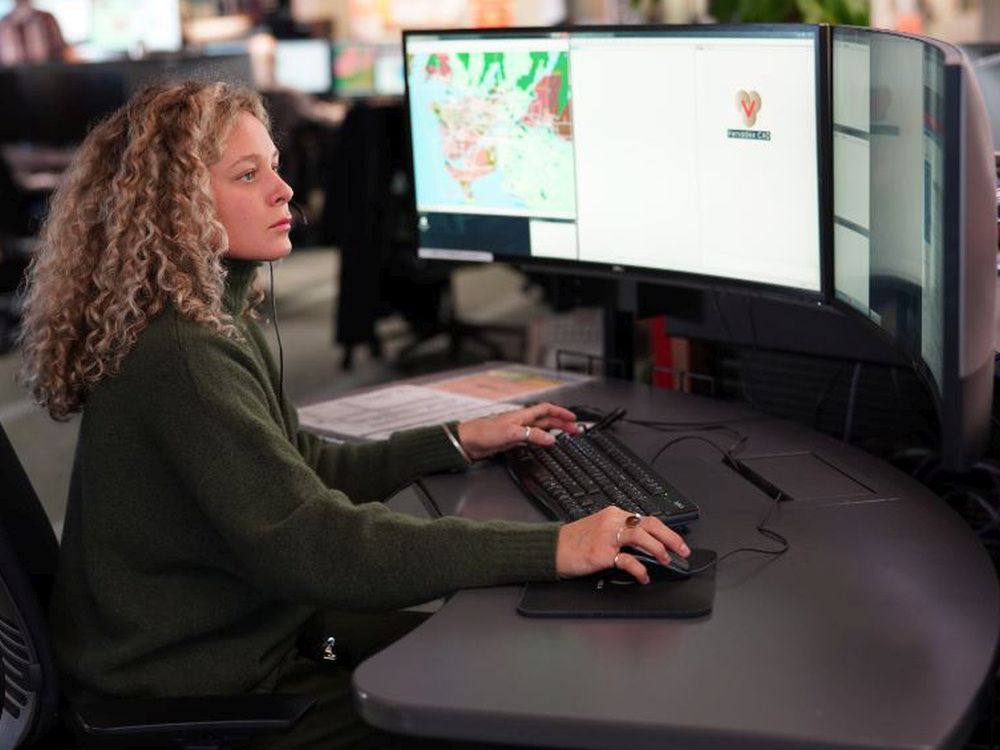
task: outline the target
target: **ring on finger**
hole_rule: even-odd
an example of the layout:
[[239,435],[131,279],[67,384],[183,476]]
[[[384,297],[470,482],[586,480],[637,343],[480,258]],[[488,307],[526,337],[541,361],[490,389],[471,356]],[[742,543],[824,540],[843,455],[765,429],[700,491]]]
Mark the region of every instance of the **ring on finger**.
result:
[[531,430],[531,426],[526,425],[524,428],[524,442],[529,442],[530,438]]
[[634,512],[627,517],[624,522],[624,526],[632,528],[638,526],[641,522],[643,518],[641,514]]
[[613,560],[612,567],[617,569],[618,567],[619,558],[622,553],[619,550],[614,556]]
[[616,546],[620,548],[623,544],[622,539],[622,535],[626,528],[626,524],[624,522],[618,529],[616,533]]

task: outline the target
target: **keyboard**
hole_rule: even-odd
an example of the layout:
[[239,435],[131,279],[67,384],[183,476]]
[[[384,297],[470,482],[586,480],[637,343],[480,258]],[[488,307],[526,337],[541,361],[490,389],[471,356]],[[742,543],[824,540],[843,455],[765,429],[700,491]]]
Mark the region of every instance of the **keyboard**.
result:
[[574,435],[562,434],[553,446],[543,447],[532,444],[517,447],[504,453],[506,468],[516,484],[551,517],[557,520],[570,521],[592,514],[610,505],[616,505],[627,511],[656,516],[669,526],[682,525],[699,517],[699,507],[658,474],[651,467],[611,434],[600,430]]

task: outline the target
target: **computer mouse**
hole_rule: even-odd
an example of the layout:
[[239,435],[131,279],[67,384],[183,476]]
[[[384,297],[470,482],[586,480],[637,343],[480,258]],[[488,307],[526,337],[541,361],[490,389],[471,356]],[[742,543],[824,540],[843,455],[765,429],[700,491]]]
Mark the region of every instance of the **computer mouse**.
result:
[[[645,551],[625,546],[622,550],[632,555],[645,566],[651,582],[684,580],[691,576],[691,568],[688,560],[677,555],[671,555],[669,562],[665,565]],[[616,569],[608,576],[611,583],[625,585],[639,582],[629,573],[620,569]]]

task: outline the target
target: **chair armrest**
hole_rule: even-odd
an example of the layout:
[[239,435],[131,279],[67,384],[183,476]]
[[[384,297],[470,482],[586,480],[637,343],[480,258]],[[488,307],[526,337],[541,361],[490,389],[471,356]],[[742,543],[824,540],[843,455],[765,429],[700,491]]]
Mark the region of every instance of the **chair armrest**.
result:
[[74,706],[74,719],[79,728],[90,740],[107,740],[154,741],[158,744],[183,744],[185,740],[200,736],[232,739],[288,729],[295,725],[304,713],[316,703],[310,696],[270,694],[248,694],[250,695],[101,700]]

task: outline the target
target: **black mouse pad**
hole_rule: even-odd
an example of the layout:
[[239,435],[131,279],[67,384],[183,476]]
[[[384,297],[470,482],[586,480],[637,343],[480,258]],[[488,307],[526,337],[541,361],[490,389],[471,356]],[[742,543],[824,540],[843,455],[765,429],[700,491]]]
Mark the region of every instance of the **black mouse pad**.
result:
[[520,614],[531,617],[690,618],[704,616],[710,612],[714,603],[716,554],[713,550],[694,548],[688,560],[693,570],[709,564],[708,569],[685,578],[664,580],[662,575],[651,575],[651,581],[647,586],[636,583],[620,583],[621,575],[606,571],[583,578],[554,582],[533,582],[526,585],[517,608]]

